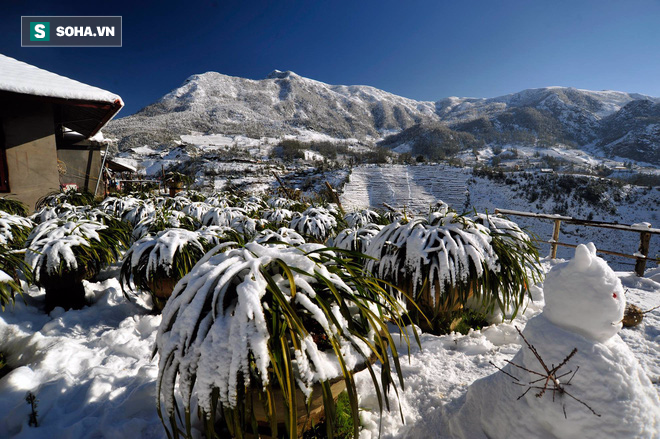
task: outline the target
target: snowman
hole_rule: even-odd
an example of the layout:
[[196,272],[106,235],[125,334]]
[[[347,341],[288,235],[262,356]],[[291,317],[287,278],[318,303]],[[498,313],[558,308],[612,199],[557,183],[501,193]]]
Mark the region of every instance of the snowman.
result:
[[[475,439],[555,438],[559,439],[660,438],[660,400],[657,392],[629,348],[617,333],[621,328],[625,305],[624,291],[620,281],[604,260],[596,256],[596,247],[591,243],[577,246],[574,259],[556,266],[547,274],[544,284],[545,306],[543,312],[530,320],[522,334],[550,370],[565,362],[555,374],[559,388],[551,381],[541,396],[537,396],[545,385],[545,379],[530,385],[541,377],[529,371],[546,373],[538,358],[525,343],[509,364],[499,371],[472,384],[460,406],[449,419],[452,437]],[[574,349],[578,350],[566,361]]]

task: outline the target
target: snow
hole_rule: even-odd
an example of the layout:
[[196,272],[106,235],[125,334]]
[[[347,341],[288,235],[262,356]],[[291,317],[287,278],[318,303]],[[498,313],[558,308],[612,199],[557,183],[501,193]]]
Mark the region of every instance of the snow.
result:
[[114,103],[118,102],[123,106],[123,102],[119,96],[110,92],[56,74],[0,54],[0,90],[17,93],[58,98],[67,99],[85,100]]
[[[0,315],[0,350],[16,368],[0,381],[0,429],[2,436],[25,439],[56,438],[164,438],[161,423],[155,412],[157,365],[151,358],[151,350],[161,318],[144,314],[144,309],[124,299],[117,279],[110,280],[94,284],[86,283],[87,297],[94,302],[93,306],[78,310],[64,312],[60,307],[47,316],[41,309],[43,294],[34,288],[25,305],[20,299]],[[28,427],[29,407],[24,400],[28,390],[38,398],[38,427]]]
[[[118,280],[110,279],[105,281],[85,284],[90,305],[80,310],[54,310],[49,316],[43,313],[43,291],[32,287],[26,304],[19,300],[0,314],[0,352],[4,353],[14,370],[0,380],[0,428],[9,438],[35,439],[47,436],[55,438],[167,438],[155,408],[158,355],[152,359],[151,354],[161,317],[148,314],[148,307],[124,300]],[[528,321],[539,314],[544,304],[543,289],[533,286],[533,299],[513,323],[501,323],[464,335],[454,333],[443,336],[421,335],[422,349],[413,344],[408,358],[405,343],[394,327],[390,328],[401,356],[401,365],[405,381],[405,390],[399,391],[405,424],[400,419],[395,395],[389,395],[394,409],[383,413],[381,437],[386,439],[428,437],[447,439],[457,437],[449,428],[449,418],[457,409],[472,382],[498,371],[489,362],[502,366],[522,348],[522,342],[514,327],[524,329]],[[622,329],[619,334],[654,384],[646,383],[646,388],[658,391],[660,385],[660,309],[647,314],[639,327]],[[660,304],[660,270],[648,271],[646,279],[621,271],[617,276],[627,290],[627,300],[646,310]],[[379,438],[379,417],[378,404],[369,373],[364,370],[355,376],[359,392],[362,424],[361,439]],[[28,427],[29,407],[24,399],[27,391],[34,393],[39,401],[38,411],[39,427]],[[508,382],[502,383],[512,388],[513,398],[502,397],[490,407],[501,406],[514,414],[519,401],[514,401],[523,389]],[[569,421],[592,417],[583,406],[568,402]],[[570,344],[552,351],[562,358],[575,346]],[[623,351],[619,341],[608,347],[612,356]],[[575,336],[570,341],[580,340],[579,353],[586,353],[586,339]],[[587,377],[588,371],[582,366],[575,379]],[[552,411],[561,410],[559,403],[547,403]],[[584,400],[604,412],[603,407],[596,407],[593,398],[586,396]],[[582,385],[576,382],[574,392],[579,398]],[[618,413],[615,419],[622,424],[623,417]],[[380,366],[375,364],[375,374],[379,376]],[[532,396],[533,403],[546,403]],[[627,437],[606,434],[599,437]],[[141,301],[150,299],[143,293]],[[562,414],[557,423],[565,422]]]
[[596,248],[591,242],[589,246],[579,245],[572,260],[557,266],[547,274],[544,287],[546,304],[544,314],[549,321],[562,328],[576,332],[587,338],[602,342],[610,338],[621,329],[625,305],[624,291],[620,281],[604,260],[596,256]]
[[[648,377],[628,345],[616,334],[620,330],[625,306],[624,292],[621,282],[604,261],[596,256],[593,244],[578,246],[573,260],[555,266],[546,276],[544,287],[546,305],[542,313],[529,321],[523,333],[530,346],[524,345],[513,359],[499,371],[472,384],[456,412],[449,411],[450,430],[456,438],[483,439],[540,437],[549,438],[657,438],[660,433],[660,400]],[[555,375],[566,393],[552,391],[558,385],[552,383],[544,395],[540,393],[545,379],[538,381],[538,377],[548,376],[543,367],[554,368],[554,365],[565,365]],[[501,400],[516,401],[515,406],[501,404]],[[576,353],[568,358],[574,348]]]

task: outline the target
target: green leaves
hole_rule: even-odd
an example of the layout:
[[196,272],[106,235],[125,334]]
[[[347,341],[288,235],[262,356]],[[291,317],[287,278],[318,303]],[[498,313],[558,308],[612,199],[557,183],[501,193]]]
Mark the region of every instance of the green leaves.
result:
[[389,281],[408,293],[431,321],[427,321],[409,304],[411,315],[424,330],[436,333],[441,332],[446,314],[465,306],[472,297],[489,313],[497,307],[503,311],[510,310],[515,314],[529,292],[527,287],[541,279],[541,270],[536,249],[527,235],[516,224],[501,218],[477,215],[476,219],[457,214],[444,205],[432,210],[427,219],[414,219],[406,223],[396,222],[384,227],[380,232],[371,238],[366,253],[372,258],[366,261],[366,267],[373,274]]
[[[359,253],[338,251],[316,244],[303,244],[298,247],[250,242],[239,248],[226,247],[207,254],[179,284],[164,310],[156,348],[160,355],[159,393],[166,403],[160,417],[170,419],[168,431],[173,433],[183,427],[173,415],[176,411],[175,382],[183,398],[183,409],[189,411],[193,390],[196,394],[209,438],[215,434],[209,421],[215,413],[223,413],[225,424],[233,436],[241,437],[258,423],[277,428],[277,424],[284,425],[289,437],[296,438],[306,423],[308,427],[321,408],[313,404],[315,394],[328,414],[334,413],[334,398],[331,387],[341,380],[345,383],[356,436],[359,428],[357,389],[354,377],[355,370],[367,368],[376,388],[381,408],[392,379],[386,377],[380,385],[370,362],[377,359],[382,362],[384,376],[396,371],[400,387],[403,383],[397,350],[384,322],[395,321],[409,343],[402,318],[405,311],[383,282],[366,275],[357,259]],[[332,438],[334,425],[330,421],[328,435]],[[388,343],[392,351],[392,359],[387,355]]]

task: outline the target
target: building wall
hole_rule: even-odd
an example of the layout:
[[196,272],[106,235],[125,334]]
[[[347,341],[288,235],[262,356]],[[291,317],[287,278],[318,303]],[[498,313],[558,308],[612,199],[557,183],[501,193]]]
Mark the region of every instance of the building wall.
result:
[[0,120],[4,137],[10,193],[1,194],[24,202],[33,211],[38,199],[51,192],[59,190],[59,179],[54,122],[52,105],[40,102],[15,100],[10,102],[0,101]]
[[[65,186],[71,184],[75,184],[79,190],[86,190],[93,193],[95,191],[101,168],[102,160],[99,146],[91,146],[87,140],[74,146],[60,147],[57,151],[57,156],[61,163],[64,172],[60,174],[60,185]],[[102,183],[99,187],[99,193],[103,193],[104,189]]]

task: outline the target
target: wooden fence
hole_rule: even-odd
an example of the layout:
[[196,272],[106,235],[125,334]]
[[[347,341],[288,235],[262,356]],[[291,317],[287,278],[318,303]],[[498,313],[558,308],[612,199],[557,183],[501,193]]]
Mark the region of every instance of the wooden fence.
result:
[[650,246],[650,241],[651,235],[656,234],[660,235],[660,229],[637,225],[626,225],[615,223],[578,219],[566,216],[544,214],[503,209],[496,209],[495,213],[511,216],[517,216],[554,221],[554,226],[552,238],[548,241],[538,239],[537,242],[550,244],[551,248],[551,258],[556,258],[557,250],[558,246],[562,246],[574,248],[578,245],[563,243],[558,241],[562,221],[567,224],[611,229],[639,233],[640,239],[638,250],[635,254],[631,255],[615,251],[598,249],[598,252],[615,256],[627,258],[636,259],[635,270],[636,274],[642,276],[645,270],[647,261],[650,260],[656,261],[656,259],[648,257]]

